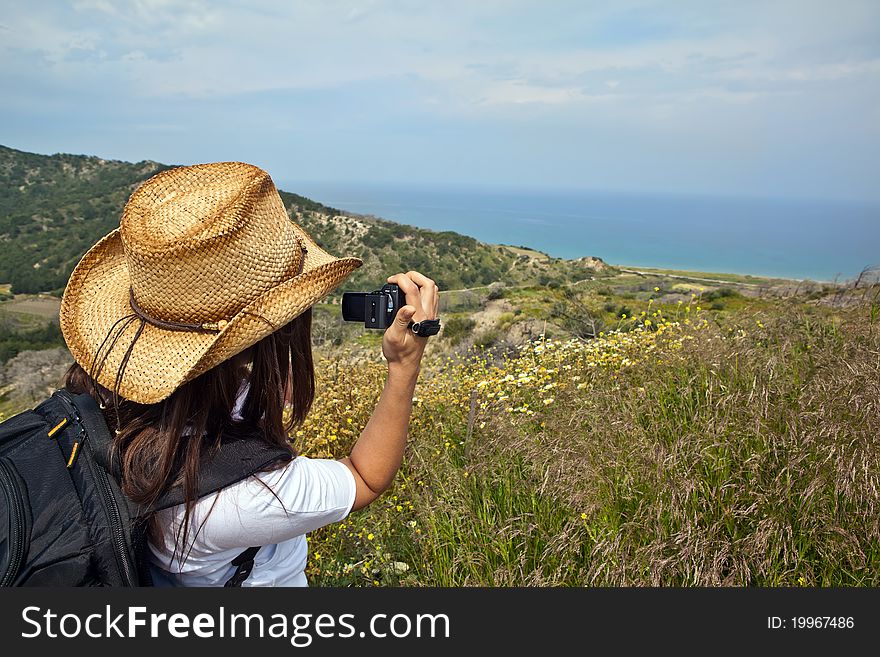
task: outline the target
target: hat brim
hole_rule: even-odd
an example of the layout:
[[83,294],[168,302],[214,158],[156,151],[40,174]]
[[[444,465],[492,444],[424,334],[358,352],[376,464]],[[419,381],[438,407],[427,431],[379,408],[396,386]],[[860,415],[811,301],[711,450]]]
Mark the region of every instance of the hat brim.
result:
[[[131,350],[118,390],[121,397],[142,404],[158,403],[172,394],[177,388],[259,341],[292,320],[328,294],[364,263],[357,257],[336,258],[319,247],[303,229],[291,222],[308,247],[302,272],[263,293],[232,318],[221,331],[214,333],[165,330],[146,322]],[[63,337],[75,360],[89,373],[102,342],[107,338],[100,356],[108,355],[96,378],[101,385],[113,391],[120,364],[142,322],[137,316],[133,317],[129,301],[130,280],[121,238],[118,227],[103,237],[83,256],[71,275],[62,298],[60,320]]]

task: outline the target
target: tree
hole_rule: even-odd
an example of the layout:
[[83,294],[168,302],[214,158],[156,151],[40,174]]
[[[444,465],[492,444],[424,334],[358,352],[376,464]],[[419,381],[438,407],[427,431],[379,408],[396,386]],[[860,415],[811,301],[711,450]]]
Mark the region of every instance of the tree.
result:
[[592,339],[605,329],[604,322],[595,316],[592,310],[584,304],[572,289],[566,288],[562,299],[554,304],[550,312],[550,316],[558,321],[561,327],[583,340]]

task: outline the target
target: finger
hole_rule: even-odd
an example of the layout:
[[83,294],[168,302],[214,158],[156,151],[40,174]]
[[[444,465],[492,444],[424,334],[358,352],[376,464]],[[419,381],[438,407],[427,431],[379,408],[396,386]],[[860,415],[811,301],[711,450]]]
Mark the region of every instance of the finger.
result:
[[418,292],[418,287],[407,274],[399,273],[388,277],[387,282],[397,284],[402,289],[412,289]]
[[[431,319],[436,318],[439,310],[439,288],[433,280],[414,270],[410,270],[404,276],[415,282],[419,287],[421,306],[425,314],[424,318]],[[410,302],[408,297],[407,302]]]
[[412,270],[404,274],[397,274],[388,277],[387,282],[395,282],[391,280],[400,277],[406,277],[413,281],[421,288],[426,291],[436,287],[436,284],[433,280],[414,270]]
[[417,310],[422,308],[422,301],[419,288],[406,274],[397,274],[389,278],[388,282],[397,284],[400,289],[404,292],[406,304],[413,305]]
[[392,325],[395,331],[399,332],[400,334],[404,334],[408,330],[408,326],[416,311],[416,307],[409,305],[404,305],[399,308]]
[[432,283],[431,285],[423,288],[421,293],[426,314],[426,317],[430,319],[436,319],[438,310],[439,298],[439,293],[436,285]]
[[420,293],[423,303],[423,307],[426,314],[426,318],[433,319],[437,317],[439,309],[439,288],[433,280],[414,270],[407,272],[407,274],[410,278],[420,286]]
[[407,274],[407,276],[422,288],[429,288],[434,285],[434,281],[428,278],[419,272],[414,270],[410,270]]

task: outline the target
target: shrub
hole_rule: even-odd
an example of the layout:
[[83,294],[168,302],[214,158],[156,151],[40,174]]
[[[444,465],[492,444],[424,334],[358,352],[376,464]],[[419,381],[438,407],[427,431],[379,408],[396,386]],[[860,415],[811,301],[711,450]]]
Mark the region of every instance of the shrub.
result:
[[702,298],[706,301],[713,301],[722,298],[740,297],[741,295],[736,290],[726,287],[722,287],[711,291],[703,295]]
[[452,344],[456,344],[471,333],[476,324],[475,320],[466,316],[454,316],[441,322],[443,327],[442,336],[444,339],[449,340]]
[[502,341],[502,336],[500,331],[496,329],[488,329],[475,337],[474,343],[474,347],[478,348],[489,349]]
[[503,298],[505,295],[505,291],[503,285],[491,284],[487,296],[487,300],[493,300]]
[[506,330],[515,320],[515,314],[512,312],[507,312],[500,314],[497,321],[499,326],[502,330]]
[[64,345],[63,339],[59,325],[53,322],[46,322],[36,327],[19,329],[5,321],[0,324],[0,364],[4,363],[23,351],[50,349]]

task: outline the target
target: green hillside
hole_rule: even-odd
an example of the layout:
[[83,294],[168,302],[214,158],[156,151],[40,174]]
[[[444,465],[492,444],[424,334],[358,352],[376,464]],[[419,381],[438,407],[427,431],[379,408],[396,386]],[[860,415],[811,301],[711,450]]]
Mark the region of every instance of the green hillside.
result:
[[0,266],[0,282],[11,283],[13,293],[50,291],[60,293],[76,263],[88,247],[118,224],[119,212],[125,200],[137,184],[164,167],[160,164],[146,161],[134,164],[70,155],[43,156],[23,152],[0,146],[0,238],[6,247]]
[[[132,163],[71,154],[38,155],[0,146],[0,239],[6,248],[0,267],[0,284],[12,284],[11,293],[47,292],[59,297],[78,259],[101,237],[118,225],[125,202],[137,185],[170,165],[147,161]],[[601,263],[592,259],[564,260],[525,250],[485,244],[454,232],[436,232],[369,217],[346,214],[294,193],[282,192],[282,198],[291,215],[325,248],[336,255],[357,255],[366,262],[346,283],[348,290],[379,286],[390,273],[415,269],[428,273],[445,290],[487,285],[495,281],[517,284],[533,281],[543,284],[574,278],[579,279],[590,277]]]

